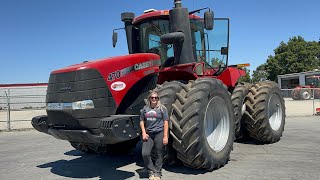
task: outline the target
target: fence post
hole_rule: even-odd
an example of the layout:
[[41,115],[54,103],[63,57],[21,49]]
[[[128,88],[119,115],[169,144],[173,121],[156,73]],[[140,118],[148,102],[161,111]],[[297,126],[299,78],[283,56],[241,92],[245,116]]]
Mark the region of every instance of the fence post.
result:
[[314,87],[312,93],[313,91],[313,115],[316,115],[315,108],[315,91],[314,93],[315,89]]
[[11,127],[10,122],[11,121],[10,116],[10,89],[8,89],[8,93],[4,92],[6,93],[7,101],[7,130],[10,131],[11,131]]

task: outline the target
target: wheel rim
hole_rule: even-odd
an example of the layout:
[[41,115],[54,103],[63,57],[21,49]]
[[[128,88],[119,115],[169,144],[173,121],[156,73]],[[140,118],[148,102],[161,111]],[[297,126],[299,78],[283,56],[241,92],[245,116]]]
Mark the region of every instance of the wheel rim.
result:
[[243,104],[241,110],[241,115],[243,115],[246,110],[246,106],[247,105]]
[[302,95],[303,99],[310,99],[310,94],[307,92],[303,92]]
[[268,113],[269,123],[272,129],[276,131],[280,128],[282,120],[282,108],[280,98],[278,95],[274,94],[270,97],[268,105]]
[[223,99],[219,97],[213,97],[209,102],[205,112],[204,127],[205,131],[206,139],[211,149],[217,152],[221,151],[226,145],[229,137],[230,125],[230,119],[227,105]]

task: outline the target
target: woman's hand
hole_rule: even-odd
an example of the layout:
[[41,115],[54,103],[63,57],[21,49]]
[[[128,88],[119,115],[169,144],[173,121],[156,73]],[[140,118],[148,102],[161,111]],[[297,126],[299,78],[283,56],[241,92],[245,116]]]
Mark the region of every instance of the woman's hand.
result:
[[168,143],[168,137],[163,137],[163,145],[167,145]]
[[143,133],[142,136],[143,141],[147,141],[149,137],[150,136],[146,133]]

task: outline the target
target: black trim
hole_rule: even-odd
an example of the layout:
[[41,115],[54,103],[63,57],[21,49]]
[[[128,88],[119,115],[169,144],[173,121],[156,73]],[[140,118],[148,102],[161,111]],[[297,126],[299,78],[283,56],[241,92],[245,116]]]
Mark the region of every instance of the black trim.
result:
[[145,104],[144,100],[148,95],[150,90],[153,90],[156,86],[158,79],[158,74],[153,74],[145,77],[136,83],[135,84],[127,93],[124,97],[119,106],[117,110],[116,114],[140,114],[140,110],[142,109]]
[[63,129],[73,129],[84,130],[94,128],[98,128],[99,126],[100,119],[107,116],[114,115],[116,111],[116,104],[109,89],[106,84],[104,79],[100,73],[95,69],[87,69],[83,70],[61,73],[55,74],[51,74],[49,81],[46,99],[46,103],[68,103],[85,100],[92,100],[94,104],[94,109],[72,110],[65,110],[61,111],[53,110],[47,110],[48,118],[48,125],[51,127]]

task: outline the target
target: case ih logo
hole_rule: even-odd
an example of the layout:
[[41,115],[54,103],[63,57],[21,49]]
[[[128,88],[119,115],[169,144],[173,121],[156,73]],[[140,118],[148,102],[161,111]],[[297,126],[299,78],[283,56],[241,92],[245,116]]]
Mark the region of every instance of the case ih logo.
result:
[[[150,61],[144,62],[135,64],[135,65],[127,67],[123,69],[112,72],[108,75],[108,81],[113,81],[122,77],[123,77],[132,72],[135,71],[147,68],[154,66],[160,66],[161,64],[161,60],[152,60]],[[144,73],[144,75],[147,75],[153,72],[151,71]]]
[[71,87],[63,87],[59,90],[63,92],[66,91],[70,91],[71,89]]
[[153,61],[147,61],[149,62],[145,62],[137,64],[134,65],[134,69],[137,70],[138,70],[150,67],[153,65]]

